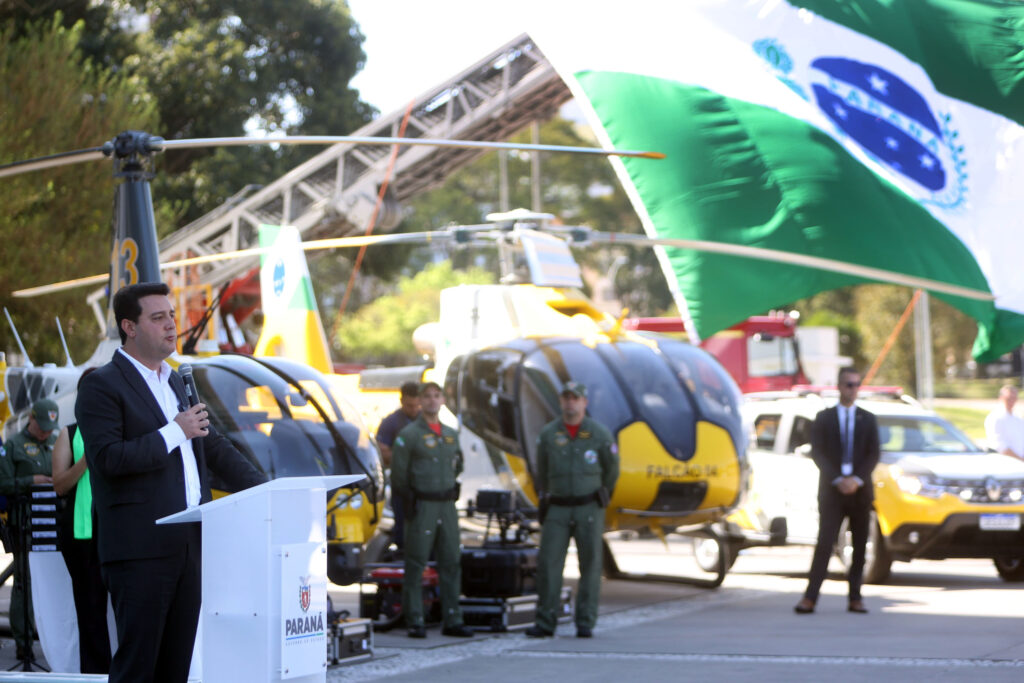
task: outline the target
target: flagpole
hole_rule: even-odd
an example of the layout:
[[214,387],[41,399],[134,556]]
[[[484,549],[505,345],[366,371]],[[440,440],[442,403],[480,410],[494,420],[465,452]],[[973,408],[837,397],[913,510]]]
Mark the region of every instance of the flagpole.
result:
[[915,354],[917,397],[924,406],[931,409],[934,403],[934,379],[932,353],[932,333],[930,323],[929,296],[927,290],[920,290],[921,294],[914,311],[915,335]]

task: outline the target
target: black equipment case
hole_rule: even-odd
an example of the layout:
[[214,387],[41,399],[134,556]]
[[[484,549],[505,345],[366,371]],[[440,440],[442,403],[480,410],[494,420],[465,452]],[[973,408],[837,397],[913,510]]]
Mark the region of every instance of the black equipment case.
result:
[[[524,628],[534,624],[535,620],[538,596],[533,594],[516,597],[501,598],[495,597],[464,597],[459,600],[465,624],[475,630],[498,632],[505,632],[513,629]],[[568,587],[562,587],[557,621],[564,622],[570,620],[572,613],[572,590]]]
[[331,664],[348,663],[365,660],[373,656],[373,630],[371,620],[361,618],[359,619],[342,619],[330,625],[328,642],[327,659]]
[[536,546],[517,544],[486,544],[482,547],[463,549],[461,557],[462,581],[462,594],[468,597],[514,597],[536,592],[536,582],[538,551]]

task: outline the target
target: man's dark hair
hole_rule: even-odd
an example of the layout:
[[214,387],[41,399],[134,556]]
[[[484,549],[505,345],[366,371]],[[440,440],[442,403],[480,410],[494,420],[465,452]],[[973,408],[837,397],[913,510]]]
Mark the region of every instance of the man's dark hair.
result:
[[410,381],[402,383],[400,390],[401,398],[417,398],[419,395],[419,386],[416,382]]
[[839,382],[844,374],[856,374],[861,375],[860,371],[854,366],[846,366],[839,369],[837,376],[837,383]]
[[142,311],[139,301],[143,297],[155,295],[169,296],[170,290],[166,283],[158,282],[140,283],[126,286],[117,291],[113,299],[113,306],[115,321],[122,345],[126,342],[127,336],[121,325],[123,320],[128,320],[137,323]]

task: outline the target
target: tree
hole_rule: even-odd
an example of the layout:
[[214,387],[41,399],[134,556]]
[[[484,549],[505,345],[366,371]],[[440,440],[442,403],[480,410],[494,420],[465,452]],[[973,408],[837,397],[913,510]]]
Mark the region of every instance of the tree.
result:
[[[0,3],[0,59],[5,63],[0,146],[0,163],[97,146],[127,128],[142,129],[170,138],[244,135],[247,122],[271,133],[348,134],[374,113],[347,84],[365,60],[361,46],[363,38],[345,3],[339,0],[234,2],[229,0],[117,0],[101,3],[89,0]],[[32,206],[33,224],[6,210],[0,221],[0,235],[46,235],[36,249],[18,249],[14,265],[6,261],[1,291],[107,270],[113,185],[108,164],[95,163],[27,175],[16,181],[6,180],[0,192]],[[264,148],[205,149],[158,155],[153,190],[158,228],[162,236],[216,207],[247,184],[269,182],[319,149]],[[64,328],[80,321],[88,333],[84,340],[71,339],[73,352],[94,344],[92,316],[82,304],[81,291],[45,299],[47,311],[76,311]],[[50,350],[58,349],[52,321],[41,325],[23,303],[13,308],[30,351],[45,336]],[[23,50],[24,41],[36,41],[40,23],[69,37],[60,44]],[[76,225],[76,233],[69,237],[53,230],[56,225]],[[74,85],[79,71],[94,80]]]
[[[374,112],[347,84],[363,64],[362,36],[345,3],[340,0],[308,0],[241,2],[230,0],[124,0],[102,3],[85,0],[51,0],[35,3],[0,4],[0,20],[19,36],[33,20],[53,18],[68,27],[78,20],[84,22],[78,45],[90,63],[141,79],[155,99],[161,122],[149,124],[149,130],[169,139],[246,135],[247,126],[273,134],[346,134],[364,124]],[[313,148],[259,148],[179,150],[162,156],[153,189],[161,234],[166,234],[213,209],[247,184],[269,182],[320,150]],[[121,131],[110,125],[89,145],[96,145]],[[67,151],[54,146],[45,153]]]
[[[863,285],[856,288],[854,295],[856,310],[855,319],[862,336],[864,355],[869,364],[875,362],[914,294],[912,289],[890,285]],[[885,357],[872,383],[900,385],[910,392],[916,387],[916,373],[913,324],[909,319]],[[868,369],[865,365],[864,372]]]
[[[110,217],[114,183],[109,165],[93,163],[50,169],[4,179],[0,186],[0,240],[7,246],[0,276],[0,289],[34,363],[65,361],[52,316],[60,317],[75,360],[80,362],[93,350],[99,331],[80,291],[33,300],[9,300],[11,290],[108,270],[111,239]],[[0,164],[62,151],[92,147],[112,130],[153,127],[157,119],[155,103],[137,78],[126,74],[115,74],[83,58],[79,46],[85,25],[64,26],[59,18],[28,25],[18,32],[12,26],[0,30]],[[13,340],[6,325],[2,325],[0,348],[13,351]]]
[[[365,62],[361,34],[345,2],[326,0],[235,2],[228,0],[133,0],[133,5],[147,16],[150,29],[138,35],[138,53],[126,62],[126,68],[145,79],[159,104],[165,138],[244,136],[248,124],[272,134],[348,134],[369,120],[375,110],[360,100],[348,83]],[[163,176],[154,184],[155,196],[175,210],[177,226],[207,213],[248,183],[268,183],[321,150],[289,147],[276,150],[263,147],[195,150],[166,156]]]
[[412,342],[413,332],[422,324],[438,320],[440,313],[439,295],[442,289],[463,284],[490,284],[496,280],[490,272],[477,268],[456,271],[448,261],[429,266],[414,276],[400,278],[397,285],[397,293],[380,297],[338,323],[333,332],[334,345],[344,360],[393,365],[415,363],[418,358]]

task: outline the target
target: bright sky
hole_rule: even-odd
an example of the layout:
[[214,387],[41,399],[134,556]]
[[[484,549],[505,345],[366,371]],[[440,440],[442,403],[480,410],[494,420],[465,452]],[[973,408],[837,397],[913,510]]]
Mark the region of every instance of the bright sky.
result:
[[531,5],[536,6],[536,0],[523,0],[510,4],[483,2],[479,0],[348,0],[348,4],[365,37],[363,48],[367,55],[366,66],[352,81],[352,86],[360,91],[361,98],[377,107],[384,115],[403,108],[414,98],[459,72],[526,30],[525,18]]

